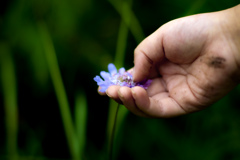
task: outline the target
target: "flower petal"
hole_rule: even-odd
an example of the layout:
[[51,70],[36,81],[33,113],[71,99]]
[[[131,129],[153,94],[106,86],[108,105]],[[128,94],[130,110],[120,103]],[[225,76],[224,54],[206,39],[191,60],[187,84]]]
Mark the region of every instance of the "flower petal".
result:
[[104,81],[99,77],[101,76],[95,76],[94,78],[94,82],[95,81],[98,83]]
[[111,75],[113,75],[117,73],[117,70],[114,64],[110,63],[108,66],[108,69]]
[[110,76],[111,76],[108,72],[102,71],[101,70],[100,74],[104,79],[105,80],[109,80]]
[[100,87],[99,91],[103,92],[107,92],[106,91],[111,84],[110,83],[106,83],[98,86],[100,86]]
[[101,87],[101,85],[99,91],[102,92],[106,92],[106,91],[108,87],[109,86],[105,87]]
[[106,92],[109,86],[114,85],[124,86],[129,87],[131,88],[135,86],[139,86],[144,88],[147,89],[150,84],[151,84],[152,80],[147,80],[140,82],[137,83],[133,82],[133,77],[131,73],[125,71],[125,68],[123,67],[118,70],[116,68],[114,64],[110,63],[108,66],[109,73],[104,71],[101,71],[100,73],[101,77],[99,76],[94,77],[94,82],[95,80],[100,88],[99,91],[102,92]]
[[125,68],[123,67],[119,69],[119,73],[122,74],[125,72]]

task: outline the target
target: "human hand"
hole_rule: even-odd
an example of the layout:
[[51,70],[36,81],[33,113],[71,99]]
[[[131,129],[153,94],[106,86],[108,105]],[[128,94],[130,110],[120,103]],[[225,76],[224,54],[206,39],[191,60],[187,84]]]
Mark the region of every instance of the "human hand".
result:
[[237,15],[240,5],[230,9],[218,12],[195,15],[174,20],[162,26],[139,44],[134,53],[134,70],[133,77],[136,82],[149,78],[153,80],[147,91],[140,87],[128,88],[129,87],[112,86],[106,91],[107,95],[123,105],[136,115],[147,117],[172,117],[198,111],[212,104],[225,95],[240,82],[240,22]]

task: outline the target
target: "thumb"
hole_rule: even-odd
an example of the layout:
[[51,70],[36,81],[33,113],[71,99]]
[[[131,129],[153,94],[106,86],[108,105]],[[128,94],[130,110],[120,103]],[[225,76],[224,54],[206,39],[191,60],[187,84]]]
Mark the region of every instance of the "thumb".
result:
[[158,30],[156,31],[141,42],[137,47],[134,52],[134,69],[133,78],[135,82],[139,82],[152,77],[150,76],[155,75],[157,74],[155,68],[160,61],[164,58],[163,42],[162,37],[163,37],[160,31]]

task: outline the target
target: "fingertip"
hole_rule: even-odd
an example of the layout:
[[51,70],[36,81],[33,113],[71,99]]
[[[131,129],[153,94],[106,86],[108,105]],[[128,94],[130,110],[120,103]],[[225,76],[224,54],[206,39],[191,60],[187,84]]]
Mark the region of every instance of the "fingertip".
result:
[[134,87],[131,89],[132,95],[134,99],[136,104],[141,111],[142,109],[143,108],[148,108],[149,104],[149,97],[146,90],[141,87],[137,86],[135,87]]
[[132,94],[136,96],[136,95],[139,96],[140,96],[145,92],[147,91],[143,88],[139,86],[136,86],[132,88],[131,89]]
[[145,52],[144,54],[143,51],[135,51],[134,56],[134,63],[133,80],[134,82],[138,82],[142,81],[147,77],[148,77],[152,66],[152,65],[153,64],[148,62],[150,61],[146,60]]
[[111,98],[112,96],[112,92],[109,88],[111,87],[109,87],[106,91],[107,96]]
[[101,91],[101,87],[98,87],[98,91],[97,89],[98,93],[102,96],[105,96],[106,94],[106,92],[101,92],[100,89]]
[[124,98],[123,93],[122,89],[123,91],[122,87],[123,88],[122,86],[120,89],[119,87],[118,94],[119,97],[122,101]]
[[120,88],[119,88],[118,92],[119,98],[123,101],[129,100],[129,97],[131,97],[131,93],[130,95],[131,91],[129,87],[122,87]]
[[120,87],[121,86],[110,86],[106,91],[106,93],[109,97],[114,99],[118,98],[118,91]]
[[119,97],[121,101],[122,101],[124,106],[133,113],[139,116],[144,117],[148,117],[148,116],[144,114],[141,110],[139,110],[135,103],[135,101],[132,94],[132,89],[128,87],[121,87],[118,92]]

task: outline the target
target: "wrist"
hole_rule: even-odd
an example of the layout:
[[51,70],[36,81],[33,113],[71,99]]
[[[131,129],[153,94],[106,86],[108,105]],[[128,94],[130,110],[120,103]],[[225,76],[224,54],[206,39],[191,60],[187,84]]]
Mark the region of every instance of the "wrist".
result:
[[234,7],[223,11],[224,15],[224,16],[221,17],[224,18],[223,22],[227,22],[222,24],[226,27],[223,27],[223,32],[224,32],[226,37],[228,40],[228,44],[231,48],[232,53],[234,57],[236,66],[236,71],[235,73],[238,83],[240,83],[240,17],[239,19],[240,13],[240,5],[238,5]]
[[238,48],[238,57],[240,57],[240,17],[239,19],[240,13],[240,4],[232,8],[233,19],[231,25],[232,23],[232,28],[234,41],[236,45]]
[[[237,76],[240,77],[240,17],[239,19],[240,13],[240,4],[232,8],[233,9],[234,21],[235,22],[234,35],[235,45],[237,49],[237,51],[235,55],[236,61],[238,67]],[[240,80],[237,82],[240,83]],[[239,77],[238,79],[240,79]]]

